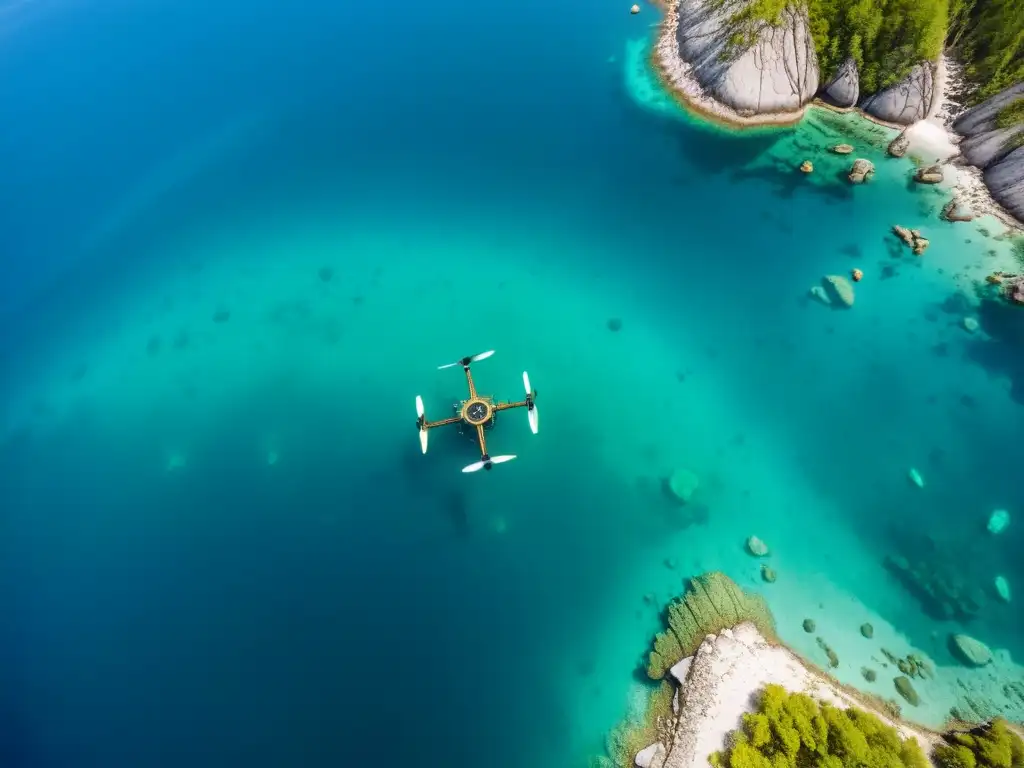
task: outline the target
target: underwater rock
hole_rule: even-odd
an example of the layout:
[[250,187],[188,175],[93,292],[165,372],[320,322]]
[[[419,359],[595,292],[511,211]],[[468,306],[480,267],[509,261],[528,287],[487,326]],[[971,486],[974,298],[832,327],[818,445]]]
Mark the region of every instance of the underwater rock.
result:
[[[630,11],[631,15],[635,15],[639,13],[640,9],[639,5],[635,4],[631,6]],[[646,768],[645,766],[641,766],[641,768]]]
[[762,557],[768,554],[769,550],[766,544],[756,536],[749,536],[745,545],[748,553],[756,557]]
[[886,555],[882,563],[920,603],[927,614],[939,620],[955,619],[965,621],[975,618],[980,611],[981,601],[978,591],[968,586],[958,574],[952,571],[947,563],[939,559],[922,559],[911,563],[901,556]]
[[824,651],[828,659],[829,665],[830,667],[835,668],[839,666],[839,658],[833,649],[821,637],[817,637],[816,642],[820,648]]
[[609,331],[613,332],[617,332],[621,330],[623,324],[621,318],[612,318],[607,321],[607,327]]
[[996,592],[1000,599],[1007,603],[1011,602],[1011,592],[1009,584],[1005,576],[999,575],[994,578],[994,587]]
[[855,60],[852,56],[846,58],[838,68],[834,77],[822,90],[821,97],[824,101],[840,108],[850,108],[856,105],[859,97],[859,77],[858,68]]
[[899,225],[894,225],[892,228],[893,233],[902,241],[907,245],[911,247],[915,255],[921,255],[928,246],[930,241],[923,237],[920,231],[916,229],[908,229]]
[[831,306],[845,308],[849,308],[853,306],[855,298],[853,286],[845,277],[837,275],[826,275],[822,280],[822,286]]
[[942,182],[944,178],[943,172],[940,165],[933,165],[918,169],[914,176],[916,182],[924,184],[937,184]]
[[823,288],[819,285],[814,285],[809,290],[809,296],[814,299],[827,306],[831,306],[831,301]]
[[762,564],[761,569],[761,576],[763,580],[768,583],[773,583],[776,581],[777,575],[776,571],[766,564]]
[[928,116],[937,93],[934,82],[935,65],[929,62],[922,62],[917,65],[900,81],[868,97],[862,104],[863,110],[874,117],[888,122],[908,125]]
[[851,183],[859,184],[869,180],[873,177],[875,170],[873,163],[866,159],[860,158],[855,161],[848,174],[848,178]]
[[860,632],[862,636],[868,639],[873,638],[873,626],[869,623],[863,623],[860,627]]
[[976,217],[974,213],[969,207],[957,200],[952,200],[943,208],[941,216],[944,220],[952,222],[967,222],[972,221]]
[[647,673],[650,679],[661,680],[669,669],[685,658],[694,654],[706,636],[744,622],[751,622],[763,636],[774,637],[774,621],[766,603],[760,596],[746,593],[724,574],[716,571],[705,574],[689,581],[686,595],[670,603],[667,609],[668,627],[657,635],[648,658]]
[[973,334],[977,332],[980,326],[979,322],[976,318],[968,316],[963,318],[962,323],[963,328],[968,332]]
[[910,468],[908,472],[908,478],[912,484],[919,488],[923,488],[925,484],[921,475],[918,470],[914,468]]
[[992,662],[993,658],[991,651],[984,643],[964,634],[950,634],[949,639],[949,648],[952,654],[967,666],[976,667],[984,666]]
[[904,156],[909,147],[910,141],[905,131],[903,131],[888,144],[887,151],[889,155],[896,158],[900,158]]
[[699,479],[696,474],[687,469],[681,468],[674,471],[667,480],[667,486],[669,493],[674,499],[683,504],[688,504],[692,499],[699,486]]
[[987,530],[993,534],[998,534],[1005,530],[1010,522],[1010,516],[1008,511],[1004,509],[998,509],[992,512],[987,525]]
[[812,619],[808,618],[803,620],[802,626],[805,632],[809,633],[813,633],[817,627],[815,623]]
[[854,147],[852,145],[845,143],[841,143],[830,147],[830,151],[836,154],[845,155],[851,154],[854,150]]
[[333,277],[334,273],[333,268],[324,266],[318,270],[318,275],[319,279],[323,282],[330,282]]
[[872,669],[864,666],[861,670],[862,675],[867,682],[874,682],[877,678],[877,673]]
[[920,698],[909,679],[905,676],[899,676],[894,679],[895,688],[903,699],[913,706],[918,706],[920,703]]
[[810,160],[806,160],[801,163],[799,170],[806,174],[812,173],[814,169],[813,165]]
[[214,314],[212,318],[213,322],[220,324],[227,322],[230,318],[231,314],[229,310],[223,309],[218,309]]

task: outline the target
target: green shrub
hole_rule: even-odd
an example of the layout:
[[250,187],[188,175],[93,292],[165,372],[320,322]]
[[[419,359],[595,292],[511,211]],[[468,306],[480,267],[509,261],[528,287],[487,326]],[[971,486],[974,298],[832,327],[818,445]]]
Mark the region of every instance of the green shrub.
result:
[[1019,98],[1001,109],[996,116],[996,125],[1000,128],[1010,128],[1024,123],[1024,98]]
[[760,694],[757,711],[743,715],[743,727],[731,734],[729,748],[712,756],[711,763],[716,768],[804,768],[811,765],[820,768],[931,768],[916,739],[903,740],[894,728],[885,724],[876,715],[857,709],[843,710],[827,704],[820,704],[805,693],[789,693],[779,685],[768,685]]
[[1024,742],[1019,735],[1011,730],[1004,719],[998,718],[978,732],[953,734],[947,737],[947,743],[936,747],[933,755],[939,768],[1024,768]]

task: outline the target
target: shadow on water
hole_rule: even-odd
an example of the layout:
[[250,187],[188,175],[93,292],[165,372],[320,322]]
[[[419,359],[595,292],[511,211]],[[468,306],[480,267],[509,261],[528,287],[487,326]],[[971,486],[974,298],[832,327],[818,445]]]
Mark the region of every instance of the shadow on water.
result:
[[966,349],[967,357],[994,375],[1009,377],[1011,384],[1011,395],[1015,402],[1024,405],[1024,308],[1015,306],[1000,298],[984,295],[977,309],[977,315],[981,328],[989,338],[969,339]]

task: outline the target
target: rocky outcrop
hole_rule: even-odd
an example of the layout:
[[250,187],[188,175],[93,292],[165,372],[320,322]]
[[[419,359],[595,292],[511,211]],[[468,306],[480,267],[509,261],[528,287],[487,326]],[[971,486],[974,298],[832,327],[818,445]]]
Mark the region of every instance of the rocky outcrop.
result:
[[822,100],[837,107],[848,108],[855,106],[859,97],[859,74],[856,62],[852,57],[848,57],[840,66],[832,80],[824,87],[821,93]]
[[1024,220],[1024,145],[1015,149],[1001,159],[988,166],[984,171],[984,181],[994,199],[998,202],[1010,213],[1019,220]]
[[1000,111],[1019,99],[1024,98],[1024,82],[1004,90],[963,113],[953,124],[953,129],[966,138],[960,145],[961,154],[968,163],[982,169],[1008,155],[1013,148],[1012,142],[1015,137],[1024,132],[1024,124],[1015,127],[1000,129],[995,122]]
[[871,179],[875,171],[874,164],[865,159],[861,158],[855,161],[848,174],[848,178],[851,183],[859,184]]
[[868,97],[862,104],[863,110],[875,118],[896,124],[910,124],[928,116],[935,100],[940,96],[935,87],[935,66],[929,62],[922,62],[914,67],[908,75],[898,82]]
[[909,146],[909,139],[906,134],[906,131],[902,131],[899,135],[890,142],[887,148],[888,154],[893,157],[900,158],[904,156]]
[[990,649],[983,643],[970,636],[962,634],[951,634],[949,638],[949,646],[951,653],[968,666],[980,667],[991,663],[993,659]]
[[[763,113],[800,111],[814,96],[819,87],[819,75],[814,43],[810,33],[806,9],[791,6],[785,9],[777,25],[762,23],[753,28],[738,28],[734,18],[751,4],[751,0],[725,0],[720,3],[710,3],[705,0],[679,0],[676,11],[678,18],[676,37],[679,57],[690,66],[692,75],[703,89],[717,101],[745,117]],[[753,42],[735,49],[733,45],[737,34]]]

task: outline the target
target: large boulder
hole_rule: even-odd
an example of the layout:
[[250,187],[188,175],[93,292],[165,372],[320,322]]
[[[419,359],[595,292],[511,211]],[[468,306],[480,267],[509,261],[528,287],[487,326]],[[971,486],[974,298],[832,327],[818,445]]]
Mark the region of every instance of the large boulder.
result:
[[953,129],[958,133],[964,136],[973,136],[995,129],[995,118],[1001,110],[1015,101],[1024,97],[1024,81],[1008,88],[989,98],[961,114],[953,124]]
[[1015,149],[1001,159],[988,166],[984,171],[984,180],[994,199],[998,202],[1017,219],[1024,219],[1024,145]]
[[949,639],[949,647],[951,652],[963,663],[969,666],[978,667],[989,664],[993,659],[991,651],[984,643],[964,634],[950,634]]
[[833,78],[822,90],[821,97],[824,101],[837,107],[846,108],[855,106],[859,97],[859,74],[856,62],[852,57],[848,57],[837,70]]
[[[777,25],[762,23],[753,28],[738,25],[737,17],[751,5],[753,0],[723,0],[711,3],[706,0],[679,0],[676,39],[680,58],[692,68],[691,74],[705,91],[717,101],[746,116],[775,112],[793,112],[802,109],[817,93],[819,85],[818,63],[805,7],[788,6],[784,9]],[[738,34],[753,42],[737,49],[733,43]]]
[[922,62],[914,67],[902,80],[868,97],[862,104],[862,109],[870,115],[887,122],[909,125],[928,116],[936,98],[941,97],[935,86],[935,66],[929,62]]

